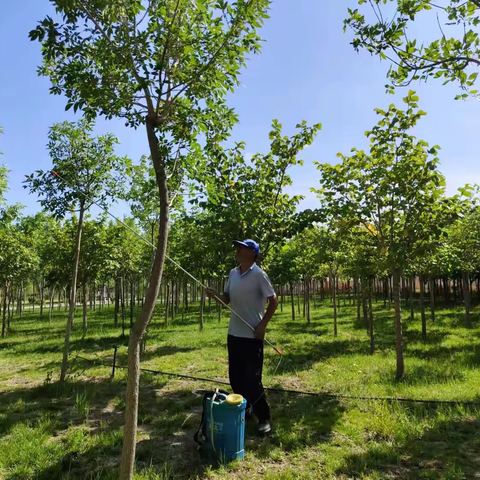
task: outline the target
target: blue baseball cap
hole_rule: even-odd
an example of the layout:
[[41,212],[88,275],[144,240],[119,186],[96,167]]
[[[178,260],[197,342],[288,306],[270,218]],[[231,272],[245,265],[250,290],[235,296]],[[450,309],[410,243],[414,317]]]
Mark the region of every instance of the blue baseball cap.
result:
[[251,239],[247,239],[243,241],[235,240],[233,241],[233,245],[237,247],[243,247],[251,249],[255,251],[257,258],[260,254],[260,247],[258,243]]

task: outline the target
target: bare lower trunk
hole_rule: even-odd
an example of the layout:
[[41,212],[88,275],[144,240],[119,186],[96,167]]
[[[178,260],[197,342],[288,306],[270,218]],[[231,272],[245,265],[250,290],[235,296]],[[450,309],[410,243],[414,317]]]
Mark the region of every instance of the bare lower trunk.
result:
[[4,288],[3,305],[2,324],[2,338],[5,338],[7,332],[6,331],[6,321],[7,301],[7,294],[8,290],[7,285],[5,282]]
[[307,279],[306,282],[306,289],[305,293],[306,297],[306,304],[307,318],[307,322],[309,326],[311,322],[310,307],[310,279]]
[[462,279],[464,296],[465,310],[466,315],[465,318],[466,327],[471,328],[472,326],[470,310],[471,308],[470,282],[470,281],[468,272],[462,272]]
[[431,319],[433,323],[435,320],[435,291],[434,287],[435,283],[433,278],[429,278],[429,287],[430,305]]
[[393,270],[393,282],[392,289],[395,313],[395,324],[396,346],[396,376],[397,380],[402,379],[404,374],[403,340],[401,316],[400,291],[400,279],[401,273],[399,267]]
[[65,380],[67,371],[69,348],[70,335],[73,322],[76,303],[76,296],[77,282],[78,268],[80,256],[80,252],[82,232],[84,216],[84,205],[83,201],[80,205],[80,210],[77,231],[76,244],[70,290],[70,298],[69,313],[66,328],[61,372],[60,379],[61,385]]
[[295,319],[295,309],[294,292],[293,285],[294,284],[290,283],[290,293],[291,299],[292,317],[293,322]]
[[200,318],[199,316],[200,324],[200,331],[203,331],[204,329],[204,317],[205,297],[205,293],[203,289],[201,290],[200,309]]
[[55,285],[53,285],[51,291],[50,303],[49,310],[49,321],[51,324],[52,319],[54,302],[55,289]]
[[370,277],[369,282],[368,302],[369,312],[369,319],[370,341],[370,350],[371,354],[373,354],[375,350],[374,337],[374,321],[372,301],[373,287],[373,281]]
[[420,308],[421,314],[422,332],[422,336],[423,340],[426,340],[427,336],[426,320],[425,309],[424,299],[425,291],[424,293],[425,288],[425,284],[423,275],[419,275],[420,289]]
[[334,335],[336,338],[338,334],[337,317],[337,298],[336,285],[336,281],[335,277],[331,277],[332,281],[333,288],[332,295],[333,302],[334,316]]
[[170,291],[170,287],[168,282],[166,282],[166,287],[165,285],[166,290],[165,297],[165,309],[164,322],[164,326],[165,328],[168,327],[169,310],[169,306],[170,294],[169,296]]
[[414,285],[415,279],[413,279],[411,278],[409,282],[410,288],[409,286],[410,294],[409,293],[410,301],[410,313],[411,319],[413,322],[414,318],[414,295],[413,297],[414,289]]
[[82,287],[83,313],[83,335],[86,335],[87,329],[87,310],[88,292],[88,288],[86,284],[85,283]]
[[160,157],[154,129],[151,123],[147,120],[147,131],[152,159],[155,168],[157,184],[159,189],[160,205],[160,216],[158,242],[158,246],[155,254],[145,299],[144,305],[138,318],[133,326],[130,334],[128,354],[128,370],[126,394],[125,421],[123,445],[119,475],[119,480],[129,480],[133,478],[136,443],[139,395],[140,361],[140,343],[153,313],[161,282],[166,253],[168,234],[169,215],[167,182],[164,164]]

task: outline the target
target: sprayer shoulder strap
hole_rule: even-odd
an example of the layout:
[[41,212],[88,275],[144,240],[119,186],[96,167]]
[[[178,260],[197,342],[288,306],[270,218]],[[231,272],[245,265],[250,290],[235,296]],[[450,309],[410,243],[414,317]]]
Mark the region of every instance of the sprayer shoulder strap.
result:
[[[195,442],[200,445],[204,444],[206,440],[206,420],[205,422],[207,403],[207,399],[212,398],[215,392],[216,391],[209,391],[204,394],[202,402],[202,414],[200,424],[196,432],[193,437]],[[222,390],[218,390],[218,393],[222,393],[228,396],[228,392]]]

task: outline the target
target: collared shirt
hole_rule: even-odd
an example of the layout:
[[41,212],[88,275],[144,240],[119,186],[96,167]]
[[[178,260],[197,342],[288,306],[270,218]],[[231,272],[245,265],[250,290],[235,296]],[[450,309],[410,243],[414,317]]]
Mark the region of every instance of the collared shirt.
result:
[[[268,276],[255,262],[247,271],[242,274],[239,267],[234,269],[230,272],[228,281],[223,291],[229,295],[232,309],[254,328],[256,328],[263,318],[268,298],[274,296],[275,292]],[[254,338],[254,333],[249,327],[232,312],[230,318],[228,334],[238,337],[249,338]]]

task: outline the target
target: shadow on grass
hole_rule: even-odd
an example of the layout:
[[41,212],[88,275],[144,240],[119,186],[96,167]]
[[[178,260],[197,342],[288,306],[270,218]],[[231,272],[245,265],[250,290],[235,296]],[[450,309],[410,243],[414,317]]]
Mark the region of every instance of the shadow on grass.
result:
[[366,355],[369,354],[369,345],[367,337],[363,341],[356,339],[333,339],[315,342],[305,343],[298,345],[291,351],[285,351],[282,366],[282,372],[289,373],[293,373],[304,370],[308,370],[316,363],[326,359],[342,356],[362,354]]
[[480,420],[473,418],[465,418],[461,420],[449,420],[438,423],[420,437],[401,442],[378,443],[374,442],[367,444],[363,452],[349,455],[344,464],[337,473],[345,475],[349,478],[363,478],[371,474],[378,476],[383,474],[387,478],[416,479],[420,478],[433,479],[453,479],[475,478],[480,468],[480,440],[478,433],[480,426]]

